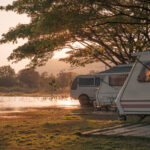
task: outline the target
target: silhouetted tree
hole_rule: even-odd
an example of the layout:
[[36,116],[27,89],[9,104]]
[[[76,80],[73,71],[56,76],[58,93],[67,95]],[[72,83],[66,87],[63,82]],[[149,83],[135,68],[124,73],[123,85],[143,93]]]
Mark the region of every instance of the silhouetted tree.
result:
[[30,88],[34,88],[38,89],[39,87],[39,80],[40,76],[38,72],[32,69],[25,69],[21,70],[18,74],[18,78],[21,84],[22,84],[29,87]]
[[14,69],[13,69],[9,66],[3,66],[1,67],[0,68],[0,86],[5,87],[11,87],[15,85],[16,83],[16,78]]
[[76,75],[76,73],[69,72],[65,72],[61,71],[61,72],[57,74],[57,78],[56,78],[58,85],[59,88],[62,89],[69,87],[70,87],[70,85],[72,81]]
[[49,84],[50,89],[50,93],[51,91],[53,95],[53,92],[57,91],[58,87],[57,83],[55,78],[51,78],[48,84]]

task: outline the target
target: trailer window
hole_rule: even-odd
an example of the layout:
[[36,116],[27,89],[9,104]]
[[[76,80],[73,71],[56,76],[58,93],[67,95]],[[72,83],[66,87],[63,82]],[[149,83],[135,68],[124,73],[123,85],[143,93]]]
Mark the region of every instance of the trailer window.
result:
[[100,84],[100,78],[96,77],[95,80],[95,86],[99,86]]
[[150,69],[147,69],[150,68],[150,62],[145,64],[145,65],[149,68],[144,67],[144,65],[138,77],[138,81],[141,82],[150,82]]
[[124,83],[128,75],[112,75],[110,76],[109,77],[109,85],[112,86],[122,86]]
[[71,86],[71,90],[76,90],[77,88],[77,78],[75,78]]
[[79,86],[94,86],[94,78],[80,78],[79,81]]

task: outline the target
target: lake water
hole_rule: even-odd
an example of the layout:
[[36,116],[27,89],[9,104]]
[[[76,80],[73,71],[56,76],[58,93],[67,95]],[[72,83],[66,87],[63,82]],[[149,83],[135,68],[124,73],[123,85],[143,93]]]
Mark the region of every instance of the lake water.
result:
[[78,108],[80,106],[78,100],[74,100],[69,97],[70,98],[58,98],[42,97],[9,97],[4,96],[0,97],[0,113],[18,112],[27,111],[25,110],[36,108],[49,107],[72,108]]

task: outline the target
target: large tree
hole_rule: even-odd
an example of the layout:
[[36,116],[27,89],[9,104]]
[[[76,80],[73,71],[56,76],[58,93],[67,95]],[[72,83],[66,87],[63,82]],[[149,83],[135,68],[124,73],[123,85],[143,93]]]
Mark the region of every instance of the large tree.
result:
[[[4,34],[1,43],[12,42],[17,42],[17,38],[28,38],[28,42],[14,50],[9,59],[18,61],[27,58],[31,59],[31,66],[40,65],[44,64],[48,59],[52,57],[54,51],[67,47],[74,49],[69,52],[70,56],[63,60],[75,65],[82,65],[100,60],[100,61],[108,66],[112,63],[116,65],[133,61],[135,58],[131,57],[131,53],[141,51],[150,46],[150,33],[149,35],[150,27],[149,23],[150,21],[150,1],[140,0],[78,0],[17,0],[11,5],[0,8],[8,11],[11,10],[21,14],[26,12],[32,21],[28,24],[23,24],[19,25],[15,28],[11,29],[8,33]],[[77,41],[85,47],[72,47],[72,43]],[[93,53],[93,49],[97,49],[96,53]]]

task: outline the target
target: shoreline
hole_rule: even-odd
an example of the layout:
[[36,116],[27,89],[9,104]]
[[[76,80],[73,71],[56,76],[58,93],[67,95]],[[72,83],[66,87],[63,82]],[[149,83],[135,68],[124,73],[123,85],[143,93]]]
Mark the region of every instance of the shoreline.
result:
[[62,98],[66,98],[70,97],[70,94],[68,93],[56,93],[52,94],[44,93],[29,93],[15,92],[7,92],[9,93],[0,92],[0,96],[6,96],[10,97],[8,96],[17,97],[21,96],[28,97],[46,97],[59,98],[57,97]]

